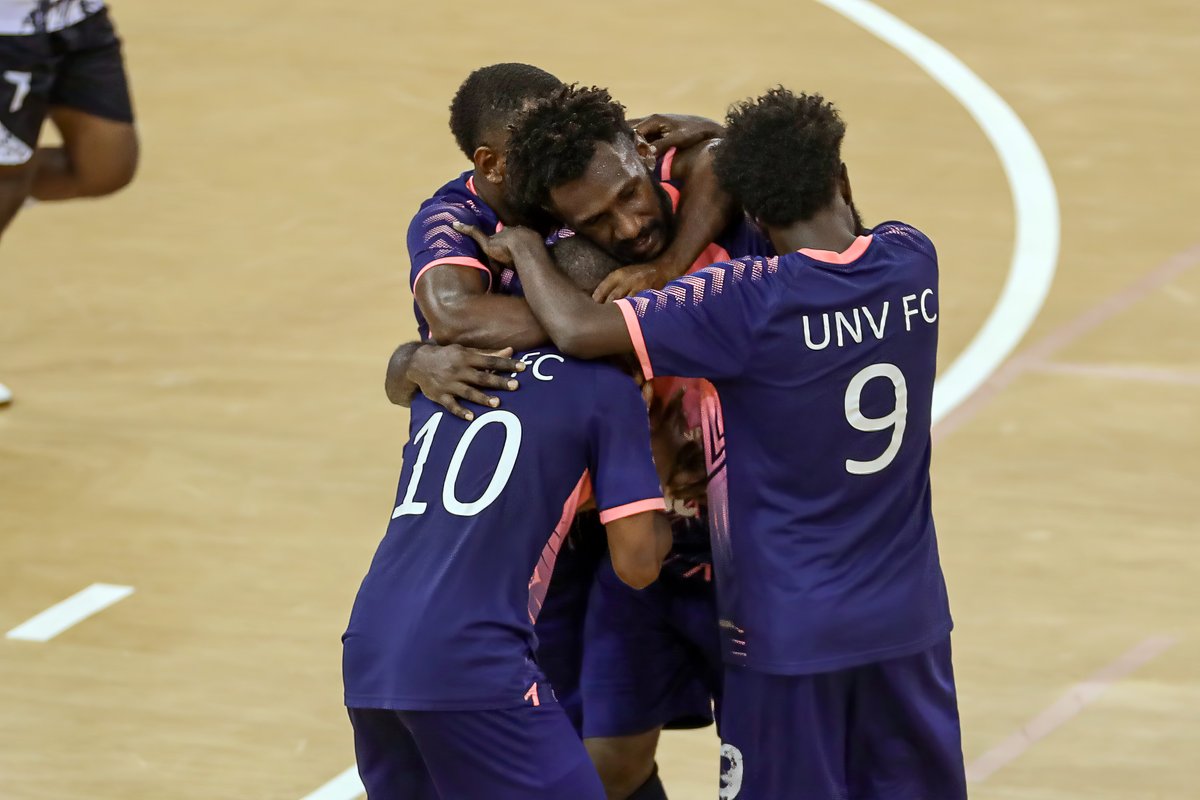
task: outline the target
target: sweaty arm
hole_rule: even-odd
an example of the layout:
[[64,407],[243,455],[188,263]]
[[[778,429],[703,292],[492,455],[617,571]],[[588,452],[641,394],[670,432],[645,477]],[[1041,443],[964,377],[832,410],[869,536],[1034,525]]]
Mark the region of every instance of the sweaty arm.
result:
[[479,272],[473,268],[444,263],[422,275],[414,290],[414,297],[429,326],[431,337],[440,344],[454,344],[491,349],[511,347],[515,350],[523,350],[545,343],[548,337],[523,298],[491,293],[481,284]]
[[[529,305],[554,344],[566,354],[581,358],[590,358],[635,352],[620,308],[613,304],[597,304],[556,267],[540,236],[527,229],[511,227],[489,240],[483,240],[496,256],[512,262],[520,275]],[[477,231],[470,234],[474,238],[479,235]]]

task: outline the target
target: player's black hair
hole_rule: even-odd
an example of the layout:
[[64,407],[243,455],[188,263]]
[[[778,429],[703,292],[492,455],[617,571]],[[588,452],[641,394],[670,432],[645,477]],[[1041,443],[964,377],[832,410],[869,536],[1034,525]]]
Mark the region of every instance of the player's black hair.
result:
[[556,90],[521,114],[511,126],[505,178],[513,198],[522,209],[547,208],[551,189],[577,179],[583,175],[600,142],[615,143],[622,134],[632,138],[633,132],[625,117],[624,107],[613,99],[607,89],[572,84]]
[[450,105],[450,128],[459,147],[469,159],[473,158],[475,150],[484,143],[483,138],[489,131],[499,125],[507,125],[511,117],[529,102],[548,95],[563,85],[559,79],[547,72],[531,65],[520,63],[500,63],[476,69],[460,85]]
[[560,240],[552,246],[551,253],[556,265],[581,289],[590,293],[612,272],[621,266],[618,260],[590,241],[580,236],[575,235]]
[[750,215],[767,225],[782,226],[809,219],[832,201],[837,190],[842,161],[840,151],[846,127],[835,107],[819,94],[797,94],[778,86],[759,98],[735,104],[727,115],[725,136],[717,148],[714,160],[714,170],[722,187],[739,200]]

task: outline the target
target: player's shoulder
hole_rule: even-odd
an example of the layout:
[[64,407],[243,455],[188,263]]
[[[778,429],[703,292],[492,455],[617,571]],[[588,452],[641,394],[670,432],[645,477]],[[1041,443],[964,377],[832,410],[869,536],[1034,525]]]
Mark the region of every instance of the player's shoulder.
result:
[[582,360],[565,354],[550,345],[516,353],[513,357],[527,365],[518,378],[523,387],[536,388],[554,396],[553,407],[575,415],[584,416],[596,409],[610,406],[613,401],[618,403],[629,398],[622,396],[632,392],[635,397],[640,396],[630,373],[611,360]]
[[430,197],[421,203],[410,225],[410,230],[434,226],[449,225],[455,221],[473,225],[486,225],[492,221],[494,214],[470,189],[470,173],[464,173],[441,187]]
[[913,225],[901,221],[891,220],[877,224],[871,231],[872,237],[888,244],[908,249],[936,260],[936,249],[931,239],[925,234]]

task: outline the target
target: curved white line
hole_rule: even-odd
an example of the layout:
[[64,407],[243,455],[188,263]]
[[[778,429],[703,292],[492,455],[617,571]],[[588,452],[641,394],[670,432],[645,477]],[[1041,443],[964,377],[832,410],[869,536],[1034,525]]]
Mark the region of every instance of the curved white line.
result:
[[988,85],[941,45],[867,0],[815,0],[860,25],[907,56],[957,99],[976,121],[1000,157],[1012,193],[1016,231],[1014,249],[1007,279],[996,305],[973,339],[936,381],[933,403],[933,420],[935,424],[970,396],[1013,351],[1037,317],[1049,292],[1055,272],[1059,247],[1059,207],[1055,187],[1043,156],[1034,139],[1012,108]]

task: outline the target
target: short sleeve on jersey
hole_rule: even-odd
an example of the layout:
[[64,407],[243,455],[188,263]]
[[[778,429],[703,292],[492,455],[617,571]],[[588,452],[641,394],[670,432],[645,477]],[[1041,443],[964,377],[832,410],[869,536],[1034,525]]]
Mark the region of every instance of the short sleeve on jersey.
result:
[[646,378],[662,375],[716,379],[735,377],[745,372],[754,350],[756,340],[770,313],[773,301],[766,279],[778,271],[778,257],[749,257],[729,262],[714,264],[668,283],[663,289],[644,292],[633,297],[617,301]]
[[442,265],[466,266],[479,270],[486,290],[491,288],[492,275],[477,244],[469,237],[452,228],[455,221],[479,227],[481,220],[465,205],[448,202],[436,202],[423,207],[414,218],[409,227],[407,241],[411,264],[410,279],[410,289],[414,290],[421,277],[432,268]]
[[936,260],[936,250],[931,240],[923,233],[912,226],[902,222],[894,221],[882,222],[870,231],[873,236],[882,238],[888,242],[911,250]]
[[633,379],[614,368],[606,367],[596,371],[596,414],[592,422],[589,471],[602,523],[649,511],[664,511],[666,507],[651,451],[649,425],[645,403]]

